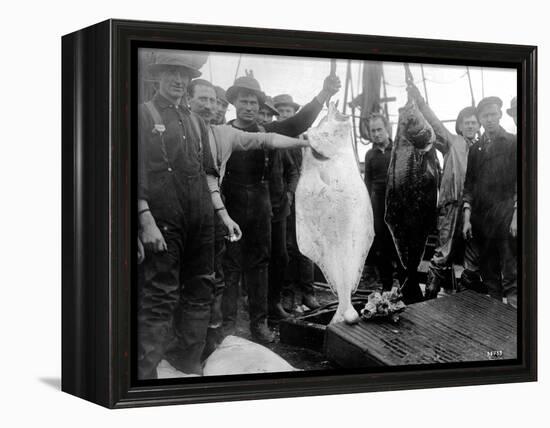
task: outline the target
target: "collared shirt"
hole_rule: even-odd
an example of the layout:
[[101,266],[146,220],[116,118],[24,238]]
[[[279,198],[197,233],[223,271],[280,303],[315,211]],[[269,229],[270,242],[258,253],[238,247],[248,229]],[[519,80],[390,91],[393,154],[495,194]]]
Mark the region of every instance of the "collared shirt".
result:
[[138,157],[139,161],[138,178],[138,199],[148,200],[151,188],[164,181],[166,175],[174,174],[181,180],[185,181],[186,177],[197,175],[204,171],[208,174],[217,175],[211,155],[207,129],[202,119],[195,115],[195,120],[190,117],[195,114],[190,112],[188,108],[182,105],[176,105],[158,93],[153,97],[152,102],[161,117],[163,126],[156,124],[147,107],[143,104],[139,106],[138,127]]

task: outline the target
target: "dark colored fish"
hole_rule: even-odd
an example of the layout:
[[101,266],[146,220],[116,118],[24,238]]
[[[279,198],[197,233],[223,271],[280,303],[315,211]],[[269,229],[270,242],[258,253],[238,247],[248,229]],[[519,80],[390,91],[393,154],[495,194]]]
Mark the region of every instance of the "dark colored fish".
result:
[[423,296],[419,284],[417,270],[423,255],[427,237],[435,229],[437,218],[438,161],[435,150],[432,144],[435,138],[434,131],[424,118],[413,101],[409,101],[399,112],[398,128],[388,173],[385,220],[391,232],[401,264],[405,268],[407,277],[401,288],[404,300],[407,304],[422,300]]

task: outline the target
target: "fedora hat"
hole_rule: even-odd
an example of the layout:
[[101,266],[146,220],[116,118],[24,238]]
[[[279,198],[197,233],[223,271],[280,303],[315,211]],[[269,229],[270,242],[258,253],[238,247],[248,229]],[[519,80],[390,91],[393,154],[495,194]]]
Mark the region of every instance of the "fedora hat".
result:
[[273,103],[276,108],[281,105],[289,105],[293,107],[296,111],[300,108],[299,104],[295,103],[291,95],[287,94],[282,94],[275,96],[273,99]]
[[191,78],[196,78],[202,75],[199,70],[206,62],[208,58],[208,53],[183,51],[165,50],[159,50],[154,52],[156,53],[155,63],[149,65],[148,69],[151,76],[155,76],[161,71],[168,67],[172,67],[174,66],[183,68],[189,74]]
[[265,100],[263,104],[262,103],[262,107],[266,107],[273,115],[279,116],[279,112],[277,110],[273,105],[273,99],[269,96],[265,96]]
[[222,88],[219,86],[214,86],[215,91],[217,99],[218,99],[224,103],[226,105],[230,104],[229,103],[226,96],[226,91]]
[[249,75],[237,78],[234,83],[226,92],[226,97],[230,104],[234,104],[236,98],[240,90],[247,90],[252,92],[257,95],[259,103],[262,104],[265,102],[265,94],[261,89],[259,83],[255,78]]
[[514,97],[511,101],[510,108],[509,108],[506,110],[507,114],[511,116],[515,116],[517,113],[517,97]]

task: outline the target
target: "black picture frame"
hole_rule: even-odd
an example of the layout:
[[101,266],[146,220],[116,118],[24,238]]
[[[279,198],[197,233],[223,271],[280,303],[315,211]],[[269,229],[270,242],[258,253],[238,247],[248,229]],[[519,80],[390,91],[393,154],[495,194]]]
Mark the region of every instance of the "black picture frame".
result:
[[[62,390],[95,403],[111,408],[318,395],[532,381],[537,380],[537,213],[537,47],[528,46],[262,29],[188,24],[109,20],[62,37],[62,374]],[[521,227],[518,242],[518,261],[520,288],[518,315],[518,360],[484,364],[417,367],[399,367],[394,370],[323,372],[206,378],[193,381],[135,382],[132,369],[135,352],[132,346],[132,282],[135,257],[134,215],[136,154],[132,142],[132,121],[135,116],[133,81],[135,74],[133,54],[136,45],[188,49],[358,59],[506,67],[518,69],[518,172],[518,211]]]

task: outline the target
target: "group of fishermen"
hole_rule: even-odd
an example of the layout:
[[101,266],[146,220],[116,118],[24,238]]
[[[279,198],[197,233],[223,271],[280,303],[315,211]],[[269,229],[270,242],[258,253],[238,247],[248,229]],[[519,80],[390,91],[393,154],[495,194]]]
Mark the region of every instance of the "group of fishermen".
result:
[[[298,182],[303,148],[309,145],[303,134],[314,123],[323,106],[341,87],[340,79],[332,74],[326,77],[318,94],[302,108],[289,95],[267,96],[251,72],[239,78],[226,91],[199,76],[208,54],[158,50],[148,71],[157,85],[154,97],[139,106],[138,117],[138,379],[156,379],[158,365],[164,359],[182,374],[202,374],[202,364],[226,335],[235,333],[240,296],[245,294],[252,338],[264,344],[275,340],[268,320],[287,318],[296,307],[319,308],[313,286],[314,264],[299,252],[297,244],[294,193]],[[502,101],[495,97],[484,98],[477,106],[463,109],[457,117],[455,136],[440,122],[413,85],[408,91],[436,132],[436,146],[445,159],[439,194],[439,243],[431,262],[425,298],[435,297],[441,288],[449,288],[454,274],[452,265],[461,255],[464,266],[462,285],[517,304],[515,248],[516,222],[516,138],[500,127]],[[387,118],[376,113],[367,120],[373,147],[365,157],[365,181],[371,198],[375,225],[375,240],[372,250],[384,290],[392,287],[396,258],[395,245],[384,221],[386,181],[392,146]],[[226,123],[225,116],[229,104],[233,105],[237,118]],[[476,141],[481,125],[485,131]],[[516,121],[514,105],[509,111]]]
[[[302,150],[309,143],[302,135],[313,123],[324,105],[341,87],[340,79],[333,74],[326,77],[318,94],[307,104],[301,107],[286,93],[272,99],[265,94],[251,72],[239,78],[225,91],[199,76],[208,55],[194,53],[159,50],[148,70],[157,86],[153,98],[139,106],[138,125],[138,350],[138,379],[155,379],[160,361],[165,360],[181,373],[202,374],[202,364],[225,336],[235,332],[240,294],[246,294],[251,335],[257,342],[268,343],[274,341],[274,333],[267,321],[289,317],[295,307],[319,308],[313,286],[313,263],[302,255],[297,248],[293,196],[298,181]],[[235,107],[236,118],[225,124],[225,114],[230,103]]]
[[[517,157],[516,136],[505,131],[501,124],[503,101],[495,96],[483,98],[476,107],[470,106],[463,108],[457,116],[454,134],[447,129],[430,108],[415,85],[411,83],[407,88],[409,99],[413,100],[435,132],[435,148],[443,155],[444,162],[440,178],[438,199],[437,244],[430,262],[424,295],[420,299],[433,299],[443,290],[448,292],[469,289],[489,295],[517,307],[517,270],[516,247],[517,225]],[[375,239],[369,256],[377,268],[383,290],[391,290],[395,275],[401,284],[404,273],[398,258],[393,239],[384,220],[387,175],[391,157],[392,144],[389,125],[386,117],[380,114],[372,114],[368,120],[368,127],[373,146],[365,155],[365,181],[372,201],[375,229]],[[517,125],[517,103],[514,97],[507,111]],[[463,265],[463,270],[458,282],[453,265]],[[411,298],[407,298],[407,290],[402,290],[407,303],[412,303]]]

